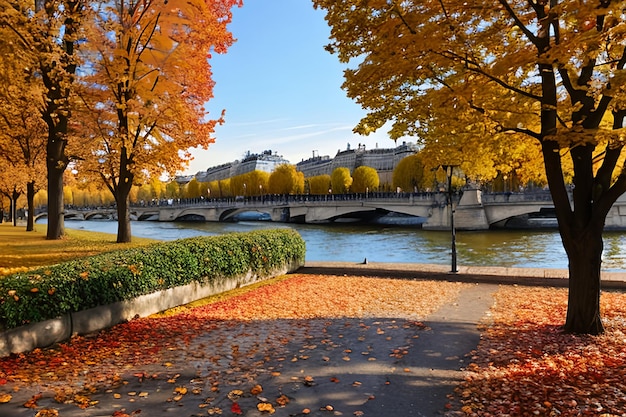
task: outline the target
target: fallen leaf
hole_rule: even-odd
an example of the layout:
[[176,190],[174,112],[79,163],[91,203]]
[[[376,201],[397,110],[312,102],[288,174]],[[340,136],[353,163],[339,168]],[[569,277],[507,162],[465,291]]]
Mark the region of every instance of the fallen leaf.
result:
[[233,402],[231,406],[231,412],[238,415],[242,415],[243,413],[243,412],[237,402]]
[[284,395],[282,395],[276,399],[276,401],[277,405],[282,406],[280,407],[284,406],[290,402],[289,398],[283,394]]
[[57,417],[60,415],[59,414],[58,410],[54,409],[47,408],[39,411],[35,414],[35,417]]
[[42,398],[42,394],[35,394],[37,395],[33,395],[29,400],[24,403],[24,407],[29,408],[37,408],[38,406],[37,401]]
[[262,403],[258,403],[257,406],[258,411],[263,412],[269,413],[270,414],[274,414],[275,410],[272,404],[263,402]]

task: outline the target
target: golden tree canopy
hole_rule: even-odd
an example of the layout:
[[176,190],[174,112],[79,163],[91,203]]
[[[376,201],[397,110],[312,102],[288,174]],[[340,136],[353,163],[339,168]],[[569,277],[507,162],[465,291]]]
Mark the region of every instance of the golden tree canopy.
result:
[[376,191],[380,183],[378,172],[374,168],[366,166],[358,166],[352,174],[353,181],[351,187],[351,191],[357,193],[364,193],[368,191]]
[[210,57],[212,53],[223,53],[234,41],[226,26],[231,20],[231,8],[241,2],[237,0],[208,1],[204,0],[136,1],[122,0],[112,3],[103,1],[92,16],[95,25],[89,27],[88,40],[82,54],[94,69],[86,79],[85,88],[81,93],[84,109],[80,114],[82,128],[76,134],[94,137],[90,153],[96,157],[85,158],[84,168],[110,179],[124,176],[123,171],[128,169],[137,182],[142,182],[144,177],[152,175],[157,177],[166,172],[172,175],[186,165],[191,158],[190,149],[195,147],[206,148],[214,141],[212,134],[216,124],[222,122],[222,115],[209,120],[205,105],[213,96],[214,81],[211,77]]
[[[391,122],[390,136],[396,139],[406,135],[417,136],[424,142],[432,165],[459,164],[472,179],[491,179],[498,173],[512,170],[529,159],[522,155],[538,156],[538,144],[524,138],[555,140],[565,156],[569,147],[586,144],[614,147],[623,143],[624,135],[620,119],[616,130],[612,123],[600,124],[603,115],[626,110],[626,98],[620,86],[626,83],[626,72],[620,59],[624,51],[623,1],[569,1],[529,2],[516,0],[469,4],[463,1],[350,1],[314,0],[315,5],[326,10],[332,41],[327,48],[352,68],[347,70],[344,86],[350,96],[369,111],[354,130],[366,134]],[[542,75],[543,70],[558,73],[551,105],[547,104]],[[541,111],[555,110],[553,126],[547,127]],[[532,163],[524,177],[541,179],[543,175]]]
[[323,175],[319,175],[307,178],[306,180],[309,185],[309,193],[314,194],[320,195],[327,194],[331,188],[331,179],[330,175],[325,174]]
[[[599,333],[603,331],[599,308],[601,255],[603,249],[602,230],[612,205],[626,190],[623,152],[626,141],[626,2],[613,0],[498,0],[494,2],[447,0],[312,0],[315,6],[327,10],[326,19],[331,27],[331,43],[326,47],[351,68],[345,71],[344,88],[368,113],[354,130],[366,134],[391,122],[391,138],[413,135],[422,138],[425,152],[430,147],[432,162],[438,165],[459,165],[468,176],[480,179],[511,168],[520,152],[531,156],[537,151],[519,139],[526,136],[539,144],[563,243],[569,262],[569,301],[565,329],[570,332]],[[499,149],[509,157],[488,165],[486,156]],[[566,182],[566,169],[571,159],[573,191]]]
[[279,194],[300,194],[304,192],[304,173],[297,171],[295,165],[287,164],[281,164],[274,169],[274,171],[270,174],[268,186],[270,193]]
[[331,174],[332,194],[341,194],[346,193],[349,191],[353,181],[353,179],[348,168],[344,167],[336,167]]

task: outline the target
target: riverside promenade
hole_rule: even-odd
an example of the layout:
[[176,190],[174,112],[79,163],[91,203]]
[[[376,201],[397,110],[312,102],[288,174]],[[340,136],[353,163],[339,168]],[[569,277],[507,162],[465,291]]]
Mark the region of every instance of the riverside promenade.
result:
[[[386,263],[370,262],[364,261],[364,263],[332,262],[306,262],[305,266],[298,271],[302,272],[320,274],[349,275],[380,276],[399,278],[440,279],[463,282],[541,286],[568,287],[568,271],[564,269],[536,268],[518,268],[487,266],[457,266],[458,272],[452,274],[450,265],[434,264]],[[602,289],[626,289],[626,272],[618,272],[602,271]]]
[[[0,416],[33,416],[37,410],[53,409],[62,417],[90,416],[95,417],[137,415],[160,416],[240,415],[261,417],[269,414],[256,408],[264,398],[271,402],[284,395],[289,401],[272,415],[285,417],[372,416],[376,417],[447,416],[464,415],[450,395],[463,380],[465,369],[481,339],[481,325],[487,324],[494,294],[500,285],[567,286],[567,270],[460,267],[458,273],[451,273],[446,265],[391,264],[373,263],[307,262],[296,274],[316,276],[364,276],[412,280],[429,279],[464,283],[458,295],[427,316],[418,326],[389,317],[338,318],[221,323],[209,333],[202,335],[187,350],[190,359],[176,362],[173,350],[167,369],[161,364],[139,367],[129,363],[109,366],[120,368],[124,382],[121,386],[88,394],[92,406],[82,409],[72,402],[58,403],[45,385],[34,384],[14,392],[11,403],[0,404]],[[626,289],[626,273],[605,273],[604,288]],[[199,370],[222,368],[222,385],[213,391],[209,381],[211,374],[200,375]],[[223,345],[233,350],[218,359],[199,351],[217,352]],[[22,405],[41,392],[36,411]],[[265,344],[271,338],[284,339],[279,351]],[[249,390],[254,383],[264,388],[261,393],[250,395]],[[332,299],[333,294],[321,295]]]

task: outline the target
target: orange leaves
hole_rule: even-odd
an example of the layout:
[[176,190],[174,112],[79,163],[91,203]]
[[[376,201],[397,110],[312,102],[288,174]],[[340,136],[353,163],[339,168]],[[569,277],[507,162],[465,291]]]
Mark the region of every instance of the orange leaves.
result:
[[[407,281],[373,278],[294,275],[289,279],[273,285],[259,288],[254,291],[194,309],[191,314],[199,319],[229,319],[254,320],[287,318],[291,319],[321,317],[360,317],[364,316],[424,318],[428,313],[433,311],[447,300],[455,296],[461,288],[461,284],[426,281]],[[405,297],[408,292],[421,295],[410,300]]]
[[[371,329],[371,336],[384,340],[391,336],[394,328],[404,329],[413,335],[414,320],[423,318],[430,311],[457,293],[461,285],[448,283],[397,281],[389,279],[295,275],[273,284],[258,287],[234,296],[223,295],[219,301],[199,307],[179,309],[180,313],[170,316],[131,320],[95,335],[73,338],[70,343],[21,355],[0,359],[0,386],[7,394],[14,387],[47,386],[57,391],[54,401],[83,408],[93,406],[97,395],[102,394],[99,407],[104,407],[106,402],[127,403],[156,400],[152,389],[159,379],[171,385],[172,395],[166,401],[185,408],[204,392],[210,394],[200,406],[207,415],[244,415],[251,412],[272,415],[281,407],[289,407],[293,400],[276,388],[286,378],[308,387],[331,384],[338,388],[342,386],[340,375],[324,377],[311,373],[296,376],[281,364],[293,364],[338,363],[343,356],[357,362],[363,355],[373,353],[368,347],[342,345],[324,330],[318,340],[313,337],[304,339],[299,353],[288,351],[295,340],[309,333],[311,322],[302,318],[327,316],[330,324],[337,317],[389,316],[410,318],[401,325],[386,326],[382,320],[369,323],[355,321],[354,326],[359,332],[358,344],[366,341],[365,333]],[[209,364],[209,376],[189,385],[181,371],[189,362]],[[270,378],[268,387],[260,385],[258,378],[263,373]],[[131,382],[142,385],[124,393],[123,386]],[[327,402],[307,406],[316,411]],[[360,384],[348,385],[351,389],[360,390]],[[95,391],[84,389],[85,384],[95,387]],[[37,397],[29,403],[36,407]],[[123,368],[125,375],[117,374]]]
[[37,401],[38,401],[42,398],[42,394],[40,393],[35,395],[34,395],[28,400],[24,403],[24,407],[29,408],[37,408],[38,406]]
[[283,407],[287,405],[290,401],[288,397],[284,394],[282,395],[276,399],[276,404],[281,407]]
[[488,329],[473,359],[474,363],[468,366],[468,378],[457,392],[463,404],[462,411],[480,416],[494,416],[506,413],[513,415],[522,415],[522,410],[530,414],[570,416],[610,414],[620,415],[626,407],[626,349],[624,333],[626,320],[626,294],[605,292],[602,296],[602,309],[605,315],[606,333],[601,336],[586,336],[563,334],[560,328],[567,306],[567,291],[559,289],[504,287],[497,293],[496,308],[492,310],[493,323]]
[[263,412],[265,412],[269,414],[274,414],[275,412],[275,410],[272,404],[263,402],[258,404],[257,403],[257,407],[258,411]]
[[50,408],[46,408],[39,411],[35,415],[35,417],[57,417],[60,415],[59,414],[58,410]]

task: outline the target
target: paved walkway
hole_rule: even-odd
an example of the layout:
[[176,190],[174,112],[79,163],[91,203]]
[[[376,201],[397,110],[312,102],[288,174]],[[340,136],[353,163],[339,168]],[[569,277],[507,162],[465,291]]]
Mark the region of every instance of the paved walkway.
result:
[[[234,416],[232,390],[241,388],[243,395],[234,399],[245,416],[267,416],[256,409],[260,397],[273,402],[283,394],[290,402],[277,410],[274,416],[381,416],[443,416],[449,395],[462,378],[467,355],[477,346],[480,336],[477,325],[492,304],[491,294],[498,287],[490,284],[475,284],[462,290],[458,298],[434,313],[424,323],[390,318],[293,320],[247,323],[223,323],[209,334],[200,336],[188,349],[190,354],[184,366],[179,363],[166,371],[160,363],[151,367],[129,368],[124,373],[125,385],[88,396],[96,405],[83,410],[72,404],[60,404],[53,400],[54,393],[42,387],[34,387],[16,392],[10,404],[0,405],[0,413],[3,417],[34,416],[36,411],[21,406],[40,389],[45,394],[37,403],[40,409],[46,407],[57,409],[61,417],[98,417],[138,413],[149,416],[175,415],[180,416],[205,416],[220,409],[225,416]],[[250,395],[250,387],[259,383],[264,391],[257,396]],[[176,400],[176,387],[185,387],[189,392]],[[263,343],[270,338],[283,338],[283,344]],[[211,359],[217,352],[222,360]]]

